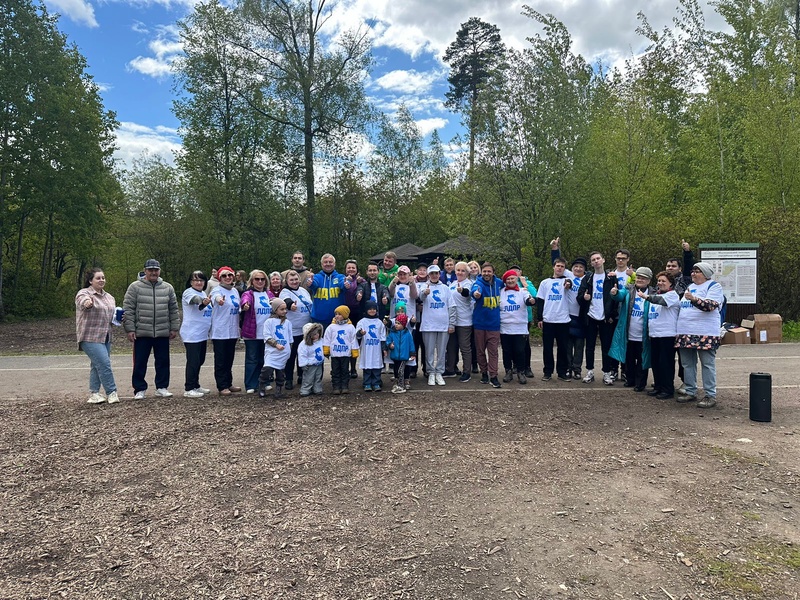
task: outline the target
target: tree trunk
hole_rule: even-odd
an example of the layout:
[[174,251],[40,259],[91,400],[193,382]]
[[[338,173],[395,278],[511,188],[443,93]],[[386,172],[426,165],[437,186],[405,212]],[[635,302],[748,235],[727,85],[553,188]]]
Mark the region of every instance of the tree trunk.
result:
[[[23,234],[27,216],[27,214],[24,214],[20,217],[20,221],[18,231],[18,235],[16,255],[15,265],[16,271],[19,274],[23,273],[22,257],[23,247]],[[15,278],[10,297],[16,300],[20,277],[19,275]]]

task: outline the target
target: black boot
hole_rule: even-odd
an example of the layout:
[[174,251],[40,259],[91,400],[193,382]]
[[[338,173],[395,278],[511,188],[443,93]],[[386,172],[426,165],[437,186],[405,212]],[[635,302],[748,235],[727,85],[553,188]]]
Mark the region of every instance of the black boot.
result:
[[275,389],[276,387],[276,390],[274,396],[277,399],[284,397],[283,387],[285,387],[281,384],[276,384]]

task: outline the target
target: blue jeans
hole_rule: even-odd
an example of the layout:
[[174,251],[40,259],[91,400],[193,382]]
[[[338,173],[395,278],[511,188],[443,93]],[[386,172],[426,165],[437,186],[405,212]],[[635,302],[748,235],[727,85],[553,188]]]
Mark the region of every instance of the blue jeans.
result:
[[89,358],[91,362],[89,386],[89,392],[94,393],[99,392],[101,383],[107,394],[115,392],[117,388],[111,367],[110,358],[110,353],[111,345],[110,340],[106,343],[92,342],[81,342],[81,348]]
[[716,398],[716,379],[715,360],[716,350],[701,350],[680,348],[679,351],[681,363],[684,369],[684,378],[686,393],[690,395],[696,395],[697,391],[697,359],[699,358],[701,364],[703,387],[706,396]]
[[263,367],[264,359],[265,343],[263,339],[245,339],[245,352],[244,375],[245,389],[252,389],[257,390],[260,373]]

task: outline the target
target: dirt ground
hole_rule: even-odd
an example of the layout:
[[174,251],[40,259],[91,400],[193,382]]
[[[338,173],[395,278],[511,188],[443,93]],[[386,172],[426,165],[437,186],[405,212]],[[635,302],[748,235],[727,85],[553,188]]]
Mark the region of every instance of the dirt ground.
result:
[[[84,388],[38,394],[37,373],[28,373],[27,395],[8,392],[15,376],[0,365],[0,598],[402,598],[797,599],[800,593],[800,411],[797,385],[775,388],[772,424],[748,420],[748,390],[736,385],[720,392],[720,406],[709,410],[656,400],[620,387],[539,381],[492,390],[474,383],[427,389],[419,379],[409,394],[352,394],[261,401],[251,396],[127,400],[115,406],[86,404]],[[75,351],[72,341],[54,342],[55,331],[71,332],[68,324],[53,322],[46,337],[29,325],[0,325],[0,352],[34,354]],[[726,378],[751,368],[760,346],[717,362]],[[797,349],[788,348],[768,362],[798,364]]]

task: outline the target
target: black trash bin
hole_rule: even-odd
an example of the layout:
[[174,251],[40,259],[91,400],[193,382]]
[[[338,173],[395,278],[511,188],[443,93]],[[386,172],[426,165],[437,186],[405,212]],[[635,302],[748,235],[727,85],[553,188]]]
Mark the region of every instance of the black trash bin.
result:
[[771,422],[771,374],[758,372],[750,374],[750,420],[761,422]]

